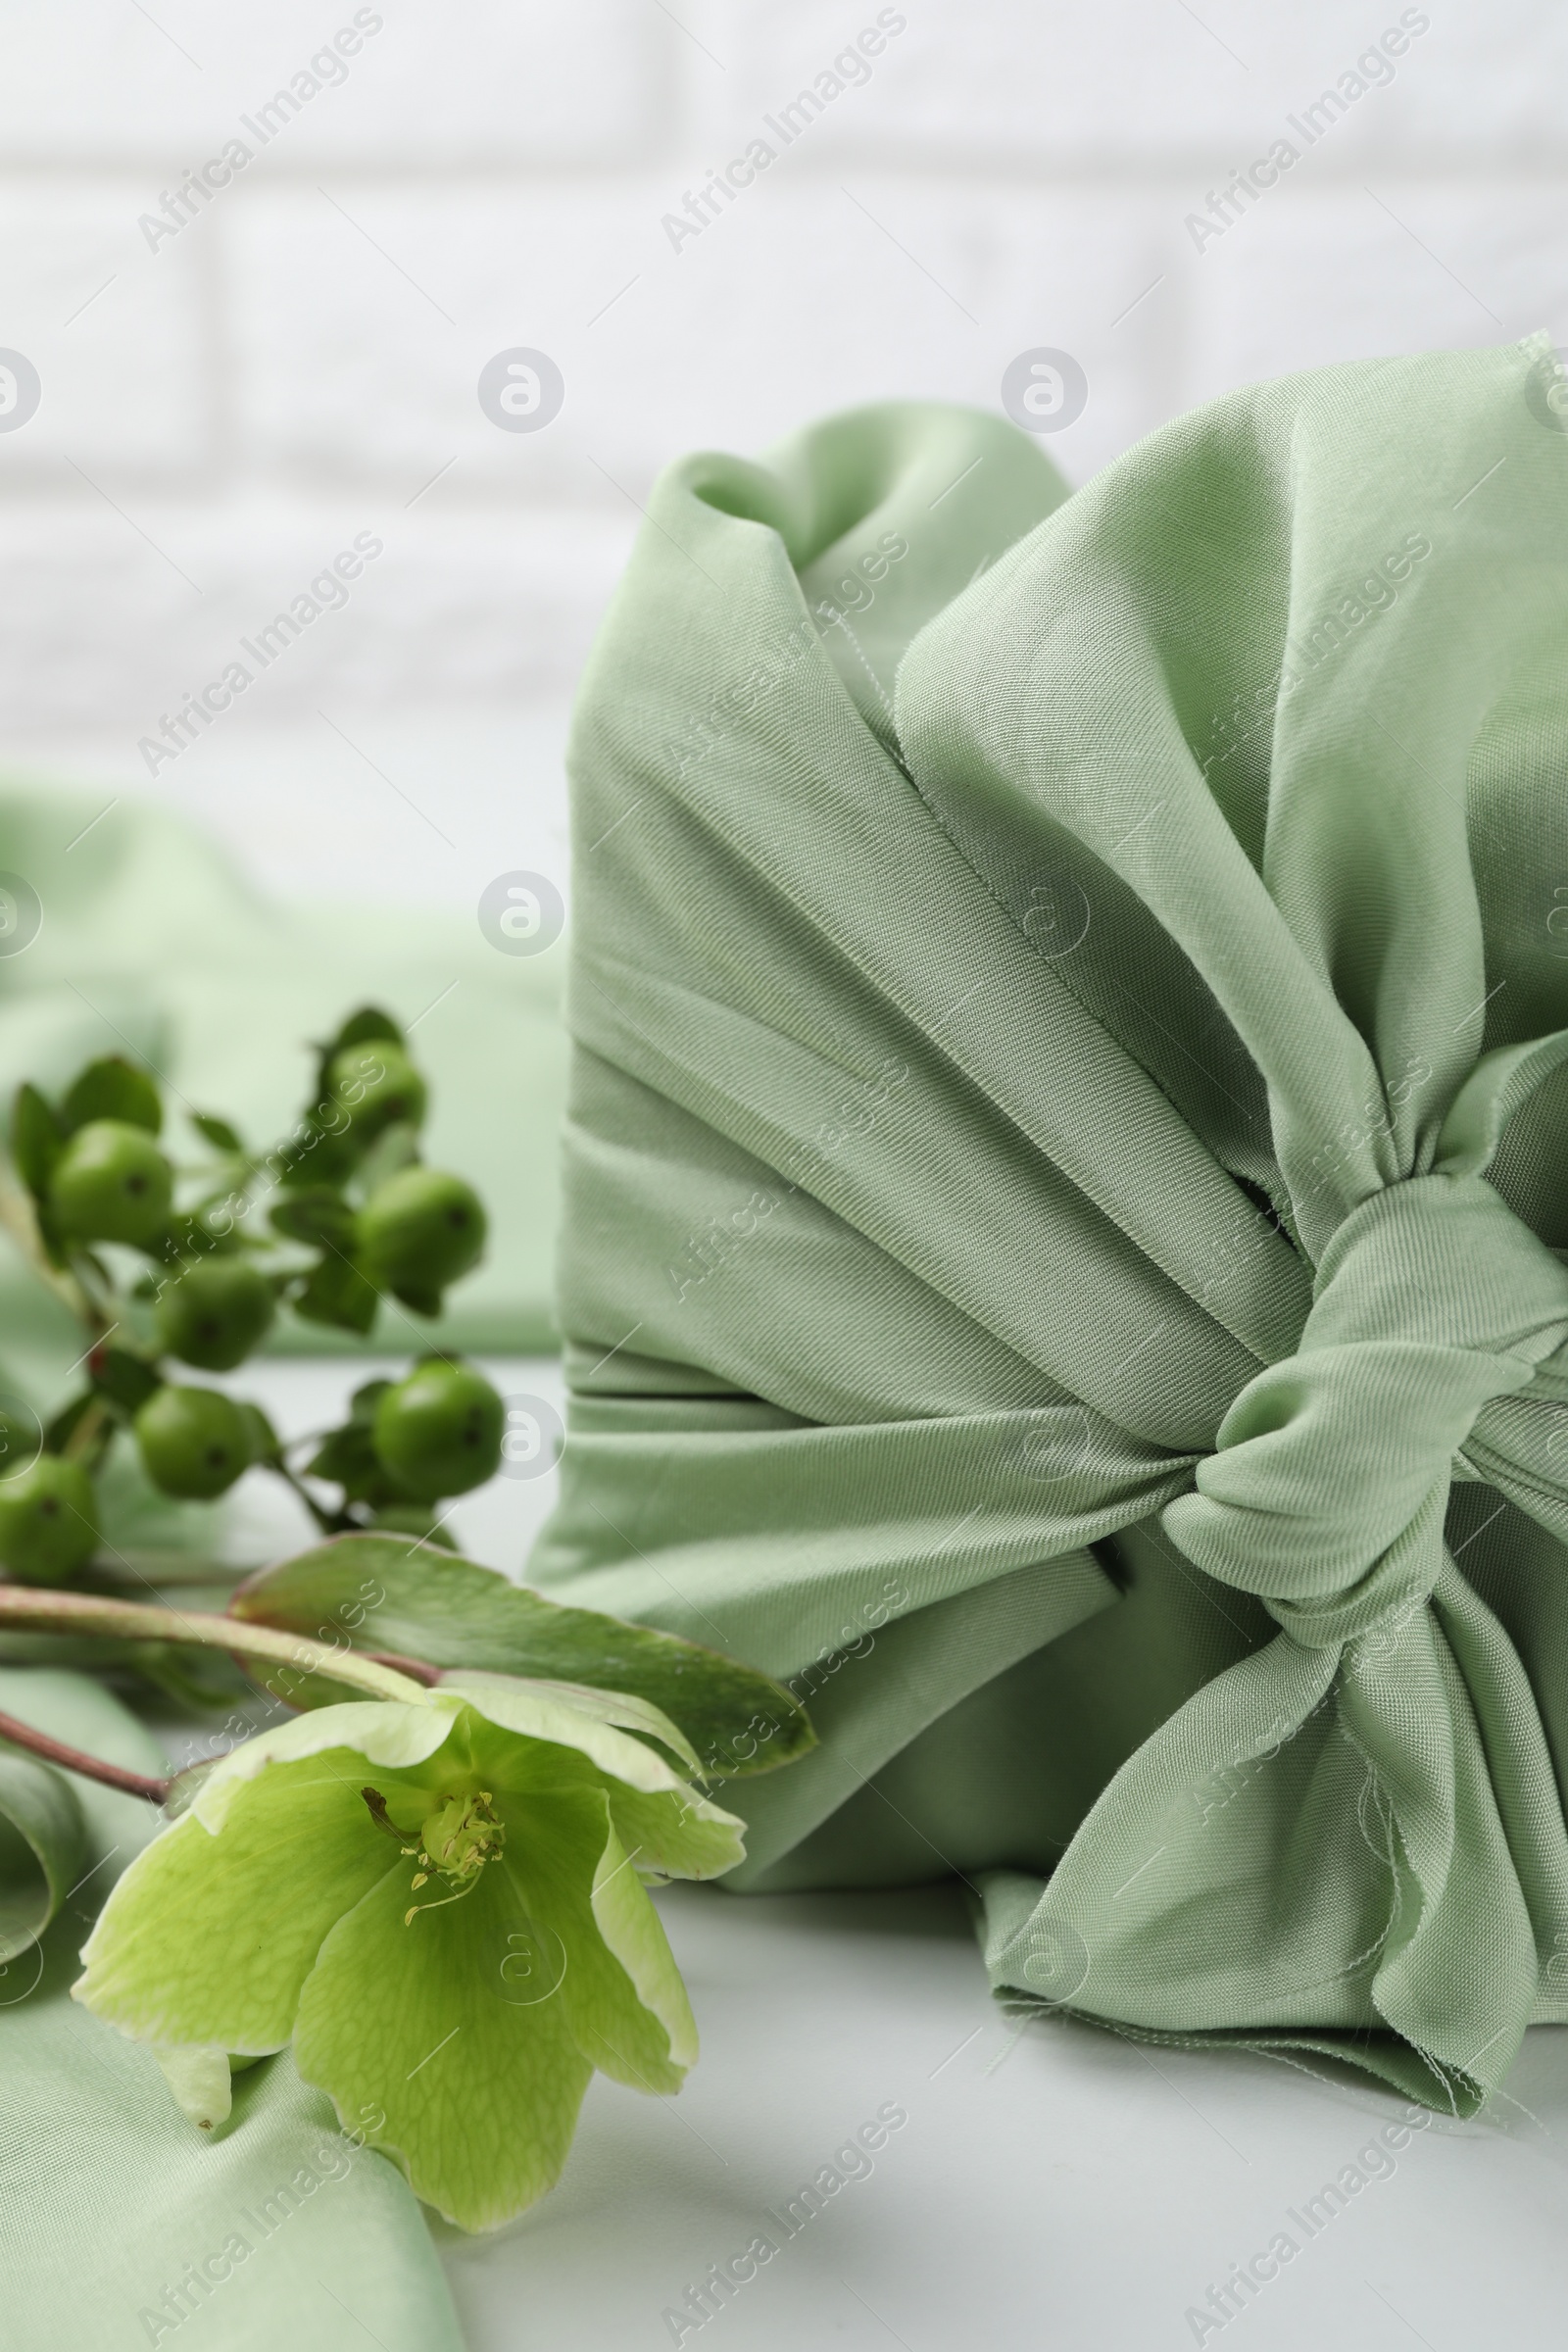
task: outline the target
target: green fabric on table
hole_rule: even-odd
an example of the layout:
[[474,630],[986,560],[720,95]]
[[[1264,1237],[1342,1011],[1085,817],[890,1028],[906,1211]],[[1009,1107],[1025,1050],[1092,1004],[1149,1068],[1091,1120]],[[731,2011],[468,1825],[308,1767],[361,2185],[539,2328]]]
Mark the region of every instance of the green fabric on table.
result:
[[1541,340],[1503,350],[1359,365],[1238,393],[1159,432],[1070,498],[1035,441],[993,418],[933,407],[877,407],[809,430],[762,465],[704,454],[666,473],[586,676],[571,752],[577,840],[563,1310],[575,1399],[560,1505],[530,1571],[555,1595],[678,1629],[794,1680],[827,1735],[808,1765],[749,1787],[752,1886],[882,1885],[956,1872],[986,1888],[986,1954],[998,1989],[1157,2037],[1216,2036],[1347,2058],[1412,2094],[1467,2113],[1503,2075],[1530,2020],[1568,2020],[1568,447],[1548,400],[1552,356]]
[[[0,2293],[7,2345],[27,2352],[144,2352],[149,2344],[206,2343],[229,2352],[334,2352],[363,2335],[390,2352],[462,2352],[462,2339],[438,2257],[403,2175],[373,2149],[373,2115],[343,2132],[326,2097],[301,2083],[287,2051],[237,2077],[232,2119],[211,2142],[178,2112],[150,2051],[107,2028],[69,1997],[92,1910],[159,1824],[148,1803],[72,1777],[87,1832],[80,1883],[44,1938],[0,1970]],[[135,1772],[164,1770],[155,1742],[111,1694],[82,1676],[0,1669],[0,1709]]]
[[[473,913],[298,908],[264,902],[199,832],[152,806],[104,805],[70,793],[0,790],[0,876],[21,875],[42,903],[42,928],[21,954],[0,954],[0,1097],[24,1080],[63,1086],[88,1057],[123,1050],[145,1058],[167,1078],[171,1112],[185,1104],[228,1118],[259,1152],[281,1140],[299,1116],[316,1075],[312,1042],[330,1035],[346,1012],[370,1000],[416,1026],[411,1043],[432,1086],[425,1155],[475,1183],[493,1223],[486,1264],[452,1290],[440,1328],[442,1345],[514,1353],[553,1349],[552,1285],[557,1212],[557,1136],[566,1068],[558,1003],[561,944],[534,956],[502,955],[488,944]],[[71,1327],[8,1249],[0,1258],[0,1347],[11,1369],[35,1352],[42,1372]],[[417,1348],[430,1326],[386,1302],[370,1340],[282,1317],[272,1352],[401,1352]],[[178,1116],[169,1130],[177,1152],[196,1159],[204,1147]]]

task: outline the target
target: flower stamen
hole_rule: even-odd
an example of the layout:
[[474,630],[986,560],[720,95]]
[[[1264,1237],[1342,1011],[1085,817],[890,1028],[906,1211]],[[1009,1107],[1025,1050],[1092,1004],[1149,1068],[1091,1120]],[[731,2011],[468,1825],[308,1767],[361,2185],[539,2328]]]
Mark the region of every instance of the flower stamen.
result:
[[443,1906],[473,1892],[486,1862],[500,1859],[506,1829],[493,1810],[493,1797],[487,1790],[446,1795],[421,1825],[417,1857],[421,1867],[412,1880],[411,1892],[425,1885],[432,1873],[439,1875],[453,1889],[450,1894],[409,1907],[403,1923],[408,1927],[419,1911]]

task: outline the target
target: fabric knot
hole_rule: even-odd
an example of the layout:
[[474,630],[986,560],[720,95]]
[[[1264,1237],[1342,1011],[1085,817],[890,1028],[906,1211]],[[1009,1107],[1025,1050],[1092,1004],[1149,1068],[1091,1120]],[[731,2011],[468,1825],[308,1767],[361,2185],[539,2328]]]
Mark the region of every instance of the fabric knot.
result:
[[1528,1388],[1540,1363],[1568,1339],[1568,1271],[1479,1175],[1432,1174],[1396,1183],[1363,1201],[1345,1219],[1322,1253],[1311,1306],[1296,1353],[1259,1373],[1236,1397],[1196,1476],[1196,1490],[1165,1506],[1163,1526],[1188,1558],[1217,1579],[1261,1597],[1282,1627],[1306,1647],[1334,1647],[1426,1601],[1442,1569],[1444,1517],[1455,1458],[1488,1400]]

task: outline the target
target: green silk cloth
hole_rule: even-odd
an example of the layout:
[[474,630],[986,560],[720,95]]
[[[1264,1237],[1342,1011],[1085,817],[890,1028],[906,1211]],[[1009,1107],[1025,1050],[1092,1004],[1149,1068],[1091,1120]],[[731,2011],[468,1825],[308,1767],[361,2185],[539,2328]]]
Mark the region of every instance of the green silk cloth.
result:
[[703,454],[665,474],[584,681],[572,748],[576,841],[562,1312],[574,1396],[561,1504],[529,1570],[552,1594],[677,1629],[792,1680],[824,1735],[818,1753],[749,1791],[751,1886],[857,1886],[957,1874],[980,1891],[996,1987],[1158,2039],[1228,2039],[1349,2060],[1417,2098],[1469,2113],[1503,2075],[1529,2022],[1568,2019],[1568,458],[1530,345],[1354,366],[1237,393],[1160,431],[1070,497],[1037,443],[999,420],[950,408],[887,405],[827,421],[760,464]]

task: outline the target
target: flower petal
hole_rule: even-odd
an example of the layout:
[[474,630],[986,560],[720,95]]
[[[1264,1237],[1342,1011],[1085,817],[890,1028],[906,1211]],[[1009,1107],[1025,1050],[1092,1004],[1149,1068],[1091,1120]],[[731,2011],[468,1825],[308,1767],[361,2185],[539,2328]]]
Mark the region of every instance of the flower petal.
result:
[[[472,1693],[476,1705],[466,1724],[475,1769],[490,1788],[519,1793],[573,1787],[603,1787],[609,1794],[617,1831],[626,1845],[640,1847],[638,1869],[663,1876],[698,1879],[717,1876],[744,1860],[744,1822],[702,1796],[650,1750],[611,1730],[599,1738],[616,1742],[613,1751],[586,1740],[563,1746],[551,1731],[527,1732],[523,1720],[544,1721],[532,1696],[517,1700],[509,1677],[505,1689]],[[500,1728],[503,1713],[518,1718],[514,1737]]]
[[227,2052],[223,2048],[201,2045],[155,2046],[154,2054],[177,2106],[188,2120],[207,2132],[225,2121],[231,2110],[231,2076]]
[[535,1953],[547,1968],[551,1952],[565,1963],[561,1989],[578,2046],[601,2070],[632,2087],[661,2092],[676,2091],[697,2054],[697,2035],[685,1990],[657,1914],[612,1823],[606,1791],[583,1788],[498,1800],[509,1833],[504,1864],[517,1886],[536,1932]]
[[431,1692],[429,1705],[385,1700],[348,1703],[320,1708],[240,1743],[203,1772],[190,1809],[211,1831],[220,1829],[237,1787],[252,1781],[270,1765],[296,1762],[337,1748],[356,1750],[361,1781],[367,1764],[388,1772],[417,1767],[443,1745],[466,1711],[461,1697]]
[[301,1986],[328,1929],[378,1880],[391,1875],[403,1886],[407,1867],[371,1819],[360,1792],[368,1769],[364,1754],[341,1748],[293,1764],[274,1763],[258,1781],[232,1781],[220,1833],[194,1811],[156,1838],[120,1878],[82,1954],[87,1972],[74,1988],[76,1999],[134,2038],[169,2044],[206,2044],[254,2054],[277,2049],[289,2040]]
[[447,1672],[440,1689],[466,1692],[496,1723],[508,1720],[485,1705],[487,1697],[505,1699],[509,1693],[559,1700],[591,1719],[654,1737],[694,1774],[701,1772],[701,1761],[685,1735],[658,1705],[636,1694],[550,1679],[517,1677],[471,1668]]
[[[593,1712],[570,1695],[574,1687],[466,1673],[462,1678],[451,1678],[432,1696],[466,1700],[475,1757],[511,1757],[514,1742],[495,1740],[496,1729],[582,1756],[607,1776],[647,1791],[686,1788],[680,1774],[642,1740],[603,1720],[598,1703],[606,1694],[582,1692],[596,1702]],[[496,1779],[503,1785],[533,1785],[553,1771],[550,1758],[542,1756],[525,1766],[524,1781]]]
[[[379,2104],[387,2118],[376,2146],[401,2160],[416,2192],[466,2230],[493,2229],[539,2199],[561,2176],[592,2069],[573,2038],[559,1982],[541,1997],[517,2002],[501,1968],[528,1924],[507,1869],[487,1866],[470,1892],[403,1920],[411,1899],[407,1864],[370,1890],[328,1934],[301,1995],[294,2055],[301,2077],[329,2092],[343,2118]],[[439,1881],[421,1891],[437,1896]]]
[[719,1876],[745,1859],[744,1821],[689,1790],[648,1793],[611,1785],[607,1789],[615,1830],[627,1849],[637,1848],[637,1870],[670,1878],[701,1880]]

